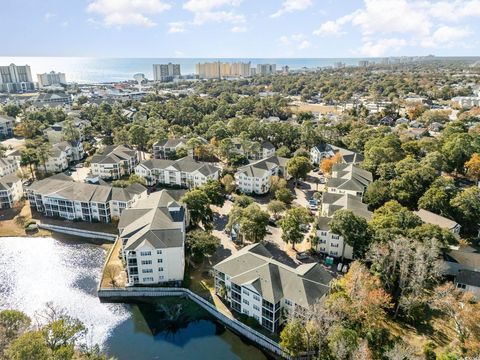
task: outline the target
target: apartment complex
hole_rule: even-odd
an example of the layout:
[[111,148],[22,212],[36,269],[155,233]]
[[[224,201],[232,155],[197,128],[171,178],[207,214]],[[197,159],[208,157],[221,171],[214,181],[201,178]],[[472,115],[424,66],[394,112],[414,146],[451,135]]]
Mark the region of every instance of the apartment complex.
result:
[[346,194],[354,195],[362,198],[367,187],[373,180],[372,173],[350,163],[343,163],[341,164],[334,164],[332,168],[332,173],[330,178],[327,182],[327,192],[331,193]]
[[59,106],[61,107],[65,105],[70,105],[72,102],[72,96],[63,92],[56,92],[54,93],[41,93],[34,99],[33,104],[38,107],[48,106],[49,107],[55,107]]
[[287,177],[286,166],[288,159],[276,156],[272,156],[267,158],[259,160],[244,166],[240,167],[234,175],[238,191],[248,194],[264,194],[268,192],[270,188],[270,178],[275,175]]
[[14,64],[11,64],[7,66],[0,66],[0,92],[15,93],[20,92],[31,91],[35,90],[35,84],[32,79],[31,71],[30,66],[26,65],[22,66],[18,66]]
[[51,71],[50,73],[37,74],[38,85],[41,89],[42,88],[54,85],[65,85],[67,84],[66,80],[66,76],[65,73]]
[[177,160],[153,159],[144,161],[135,167],[135,174],[140,176],[145,179],[148,185],[162,184],[180,186],[186,188],[192,188],[200,186],[209,180],[218,180],[219,178],[221,169],[208,163],[195,161],[192,157],[188,156]]
[[206,79],[218,79],[228,77],[249,77],[251,73],[250,69],[251,67],[251,63],[235,62],[231,63],[213,62],[207,63],[196,63],[196,73],[199,78]]
[[267,158],[275,155],[275,148],[273,144],[268,141],[264,141],[261,143],[252,143],[258,146],[244,146],[243,141],[234,138],[232,139],[234,146],[234,151],[239,154],[245,155],[248,159],[253,159],[257,160]]
[[302,308],[307,308],[322,299],[329,292],[329,284],[332,279],[331,275],[318,263],[304,264],[294,268],[285,265],[273,259],[269,251],[261,244],[254,244],[245,247],[233,255],[214,266],[215,278],[215,293],[225,299],[231,309],[237,312],[255,318],[263,327],[272,332],[277,331],[289,313],[297,311]]
[[4,158],[0,158],[0,177],[10,174],[14,173],[20,168],[16,160]]
[[139,161],[137,151],[125,145],[111,145],[106,147],[101,151],[94,155],[91,162],[91,169],[92,175],[104,179],[118,179],[133,172],[135,167]]
[[179,139],[163,139],[157,142],[153,146],[154,159],[167,159],[171,157],[171,156],[175,156],[177,150],[181,148],[186,146],[188,140],[181,138]]
[[189,222],[188,211],[179,201],[184,194],[185,190],[163,190],[152,194],[136,203],[132,208],[124,210],[120,218],[118,226],[120,239],[128,277],[128,285],[166,283],[174,285],[180,285],[184,277],[184,248],[186,229]]
[[353,259],[353,248],[349,245],[345,243],[343,237],[330,231],[329,224],[335,212],[339,210],[347,210],[351,211],[356,215],[365,218],[367,221],[371,219],[372,213],[368,210],[368,206],[361,201],[361,198],[350,194],[345,194],[329,193],[327,192],[323,194],[322,200],[322,204],[317,224],[316,234],[318,238],[318,242],[316,246],[316,250],[329,256],[338,257],[343,256],[348,259]]
[[[63,138],[64,134],[64,129],[68,120],[64,120],[66,121],[59,122],[52,125],[48,128],[43,131],[43,133],[48,139],[51,143],[61,142]],[[73,125],[76,130],[77,129],[80,135],[80,139],[81,141],[85,140],[85,129],[91,125],[90,121],[78,118],[73,118]]]
[[46,216],[54,217],[58,217],[70,220],[76,219],[86,221],[110,222],[113,217],[120,217],[123,210],[131,207],[136,204],[139,200],[147,196],[147,189],[139,184],[134,184],[126,188],[119,188],[102,185],[97,185],[75,182],[69,177],[63,174],[59,174],[34,182],[25,191],[32,208]]
[[13,207],[15,203],[21,199],[23,195],[23,190],[22,183],[21,179],[12,173],[7,175],[0,177],[0,209],[8,209]]
[[46,171],[52,173],[61,172],[67,169],[72,162],[81,160],[84,156],[84,151],[82,143],[80,141],[72,142],[63,141],[52,145],[52,151],[50,156],[45,164]]
[[345,149],[340,147],[325,143],[320,143],[310,149],[310,158],[313,164],[317,165],[321,163],[324,158],[330,158],[336,155],[336,154],[340,154],[342,163],[353,164],[360,164],[364,159],[362,155],[353,151]]
[[271,75],[276,73],[276,64],[257,64],[256,73],[256,75]]
[[4,115],[0,115],[0,139],[10,138],[14,135],[14,131],[13,130],[15,126],[15,119],[12,117]]
[[180,64],[177,64],[170,63],[166,64],[154,64],[153,67],[153,71],[154,81],[171,81],[176,78],[179,78],[181,75],[181,71]]

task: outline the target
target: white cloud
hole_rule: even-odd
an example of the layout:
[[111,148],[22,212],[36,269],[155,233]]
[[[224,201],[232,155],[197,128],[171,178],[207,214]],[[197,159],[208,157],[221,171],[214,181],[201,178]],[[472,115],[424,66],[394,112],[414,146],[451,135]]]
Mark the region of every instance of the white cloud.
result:
[[184,52],[179,50],[175,50],[174,53],[175,56],[178,57],[184,56],[185,54]]
[[182,21],[177,21],[179,22],[171,22],[167,25],[169,25],[169,28],[168,33],[181,33],[186,31],[187,29],[187,25],[186,23]]
[[282,5],[280,9],[276,12],[269,16],[273,18],[278,17],[284,14],[285,13],[304,10],[313,5],[313,4],[312,0],[285,0]]
[[290,50],[294,49],[299,50],[304,50],[310,48],[312,44],[311,43],[307,38],[305,35],[300,33],[301,34],[295,34],[288,36],[285,35],[280,37],[279,40],[280,44],[289,49]]
[[232,8],[241,4],[242,0],[190,0],[183,4],[183,8],[193,13],[194,17],[192,23],[194,25],[202,25],[209,22],[222,22],[236,24],[244,23],[246,20],[244,15],[236,13]]
[[408,45],[426,47],[452,46],[456,45],[463,46],[459,41],[472,34],[469,29],[455,26],[448,26],[437,22],[456,22],[467,17],[480,17],[480,0],[396,0],[364,0],[364,6],[351,13],[337,19],[325,21],[313,34],[320,36],[337,36],[345,33],[345,25],[349,25],[359,30],[362,37],[362,44],[356,53],[371,56],[382,56],[391,52],[395,52]]
[[44,19],[47,23],[48,22],[53,18],[57,15],[56,14],[48,12],[44,14]]
[[248,29],[244,26],[236,26],[231,29],[231,32],[236,33],[240,33],[248,31],[246,30]]
[[144,27],[151,27],[157,25],[149,16],[163,12],[171,8],[172,6],[159,0],[93,0],[87,7],[87,12],[99,14],[103,16],[103,22],[105,26],[117,26],[132,25]]
[[386,55],[392,53],[397,52],[409,43],[404,39],[396,38],[383,38],[375,41],[370,39],[364,41],[360,50],[360,54],[365,56],[372,57],[378,57]]

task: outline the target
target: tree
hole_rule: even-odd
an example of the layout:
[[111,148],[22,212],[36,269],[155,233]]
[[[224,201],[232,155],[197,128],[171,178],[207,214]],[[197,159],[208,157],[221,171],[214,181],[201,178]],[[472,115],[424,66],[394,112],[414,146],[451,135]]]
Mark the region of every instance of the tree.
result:
[[304,236],[302,230],[305,227],[312,221],[312,217],[307,209],[303,207],[295,207],[286,211],[284,216],[279,222],[282,229],[282,239],[287,243],[291,243],[294,250],[295,248],[295,244],[302,241]]
[[288,158],[289,157],[291,153],[289,148],[286,146],[282,146],[276,150],[276,155],[282,157]]
[[282,189],[287,187],[287,181],[284,179],[276,175],[270,177],[270,193],[275,194],[277,190]]
[[21,108],[18,106],[14,104],[8,104],[4,106],[3,109],[7,115],[8,116],[16,118],[21,112]]
[[267,210],[272,214],[274,218],[277,218],[279,213],[280,213],[286,210],[286,208],[285,203],[279,200],[271,200],[267,206]]
[[470,158],[474,152],[474,141],[473,137],[469,134],[465,133],[457,133],[453,134],[447,138],[442,147],[442,153],[445,157],[446,169],[448,171],[455,171],[460,173],[464,173],[464,165]]
[[36,149],[36,155],[39,162],[43,165],[45,173],[47,172],[46,163],[52,154],[52,147],[50,143],[46,142],[47,143],[40,143]]
[[20,336],[27,330],[30,325],[31,321],[29,317],[23,313],[19,311],[15,310],[4,310],[0,312],[0,355],[6,349],[7,345]]
[[381,206],[391,199],[389,181],[380,179],[369,184],[365,193],[363,200],[369,205],[371,209],[375,209]]
[[243,195],[240,195],[235,198],[234,205],[239,207],[241,208],[245,208],[254,202],[252,198],[246,195],[242,194]]
[[283,350],[295,359],[298,355],[306,349],[305,332],[305,327],[302,321],[298,319],[293,320],[288,322],[283,329],[280,334],[280,345]]
[[330,332],[328,336],[328,345],[330,350],[332,354],[335,354],[336,358],[341,359],[349,359],[352,353],[357,349],[359,340],[358,333],[354,330],[340,325],[336,325]]
[[256,204],[249,204],[246,208],[242,210],[241,215],[239,221],[240,228],[240,232],[243,236],[245,240],[256,243],[262,241],[265,237],[267,233],[267,227],[269,218],[269,214],[264,211]]
[[33,332],[29,332],[21,336],[12,342],[8,348],[5,353],[8,360],[13,360],[51,360],[52,358],[50,350],[47,346],[42,331],[35,331]]
[[414,320],[422,312],[428,298],[427,295],[429,290],[431,290],[438,280],[441,274],[442,263],[440,259],[440,249],[439,242],[435,239],[429,239],[423,242],[405,237],[398,236],[385,243],[373,243],[369,251],[367,258],[372,264],[372,269],[380,278],[384,287],[392,297],[395,307],[395,318],[400,311],[409,319]]
[[199,230],[195,230],[188,233],[187,234],[185,245],[186,252],[195,263],[201,263],[205,258],[210,256],[214,254],[220,244],[220,239],[212,234]]
[[418,240],[422,242],[428,242],[428,240],[433,238],[437,240],[442,248],[446,248],[450,245],[457,245],[458,241],[451,231],[441,228],[437,225],[429,224],[423,224],[421,225],[409,230],[408,233],[409,237]]
[[476,153],[474,153],[471,157],[465,164],[466,172],[469,177],[478,182],[480,181],[480,154]]
[[287,173],[295,179],[295,186],[297,186],[298,178],[306,178],[307,175],[311,168],[310,160],[306,157],[302,156],[295,156],[294,158],[290,159],[287,163],[286,167]]
[[141,124],[133,124],[130,128],[128,132],[129,143],[134,146],[138,147],[140,150],[144,150],[147,143],[149,139],[145,126]]
[[198,188],[204,192],[208,198],[211,205],[214,205],[220,207],[224,206],[225,198],[225,191],[222,186],[221,182],[217,180],[210,179],[205,183]]
[[294,196],[291,191],[287,188],[279,188],[275,193],[275,198],[285,204],[290,204],[293,200]]
[[64,122],[64,123],[62,127],[62,136],[63,140],[71,142],[75,142],[80,140],[81,135],[80,130],[76,127],[73,119],[69,118]]
[[35,172],[33,166],[38,164],[38,160],[37,155],[35,149],[26,147],[28,148],[21,149],[21,158],[20,162],[21,166],[29,166],[31,174],[32,174],[32,178],[35,179]]
[[229,194],[235,191],[236,185],[235,180],[233,176],[229,174],[225,174],[221,180],[220,180],[225,189],[225,191],[228,195]]
[[421,219],[411,211],[401,205],[397,201],[393,200],[387,202],[381,207],[375,210],[369,223],[377,236],[383,232],[386,232],[390,237],[396,234],[403,233],[407,229],[413,228],[422,224]]
[[367,221],[363,218],[356,215],[351,211],[343,209],[335,212],[332,219],[329,223],[329,227],[331,232],[340,236],[343,238],[342,261],[343,263],[346,245],[353,247],[353,258],[362,258],[369,247],[371,240],[371,233]]
[[326,158],[322,159],[320,166],[320,170],[325,174],[331,174],[332,169],[333,165],[334,165],[341,162],[342,158],[341,154],[338,151],[334,156],[330,158]]
[[447,283],[436,288],[433,297],[431,304],[432,308],[442,311],[454,324],[454,328],[456,332],[458,340],[460,344],[460,349],[464,356],[474,356],[478,350],[478,346],[471,346],[480,340],[480,331],[478,324],[480,321],[480,303],[476,302],[472,293],[459,291],[452,285]]
[[468,234],[476,235],[478,228],[478,214],[480,214],[480,188],[476,187],[470,187],[459,193],[451,200],[450,204],[452,207],[455,215],[455,219],[462,225],[462,231]]
[[457,195],[458,189],[452,179],[444,177],[438,177],[421,197],[418,202],[418,207],[449,218],[453,212],[450,203],[453,198]]
[[397,134],[389,134],[381,137],[377,137],[367,141],[365,145],[365,151],[364,153],[365,159],[363,164],[364,168],[376,174],[379,166],[385,163],[395,163],[403,158],[403,151],[401,148],[401,143]]
[[117,287],[117,278],[120,273],[122,270],[120,266],[115,264],[108,264],[105,268],[104,272],[104,276],[113,287]]
[[192,226],[198,226],[202,224],[205,230],[210,231],[213,227],[213,213],[210,207],[210,200],[205,192],[199,189],[194,189],[189,191],[183,196],[181,200],[187,207],[189,211]]

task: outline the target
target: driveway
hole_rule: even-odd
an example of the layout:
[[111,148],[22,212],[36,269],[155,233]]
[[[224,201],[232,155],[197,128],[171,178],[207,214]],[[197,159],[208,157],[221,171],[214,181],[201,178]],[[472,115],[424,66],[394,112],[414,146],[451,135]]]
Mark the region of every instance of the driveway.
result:
[[221,243],[219,248],[216,253],[212,257],[212,263],[216,264],[224,259],[237,252],[238,250],[234,243],[230,238],[228,234],[225,233],[225,228],[228,222],[228,215],[232,208],[233,202],[226,200],[223,207],[211,206],[214,213],[214,228],[212,233],[219,238]]

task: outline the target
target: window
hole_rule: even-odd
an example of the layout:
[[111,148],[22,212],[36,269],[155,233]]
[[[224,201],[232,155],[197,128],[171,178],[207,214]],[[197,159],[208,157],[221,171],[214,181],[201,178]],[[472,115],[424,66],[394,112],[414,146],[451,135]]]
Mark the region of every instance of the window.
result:
[[250,294],[248,290],[244,289],[243,290],[243,294],[246,294],[244,295],[249,296]]
[[457,288],[464,289],[466,289],[466,285],[465,284],[457,283]]
[[164,278],[164,276],[159,276],[159,280],[163,280]]
[[285,304],[289,306],[293,305],[292,304],[292,303],[289,299],[285,299]]
[[260,308],[256,305],[254,303],[253,308],[254,310],[259,311],[260,311]]
[[260,297],[258,295],[254,294],[253,296],[254,300],[259,301],[260,301]]
[[142,256],[151,256],[151,251],[141,251],[140,254]]
[[142,269],[142,273],[153,273],[153,269]]
[[143,280],[145,282],[152,282],[154,281],[153,277],[144,277]]
[[249,315],[249,311],[244,309],[243,312],[245,314],[248,316]]
[[164,269],[163,267],[159,267],[158,270],[159,271],[161,272],[165,270]]
[[159,263],[163,263],[163,259],[157,259],[158,264]]
[[243,303],[247,305],[249,305],[249,301],[245,299],[243,299]]
[[143,265],[150,265],[152,264],[152,260],[142,260],[141,263]]
[[339,239],[339,235],[332,235],[332,239],[338,240]]
[[161,255],[162,254],[162,250],[160,249],[161,250],[157,250],[157,254]]

